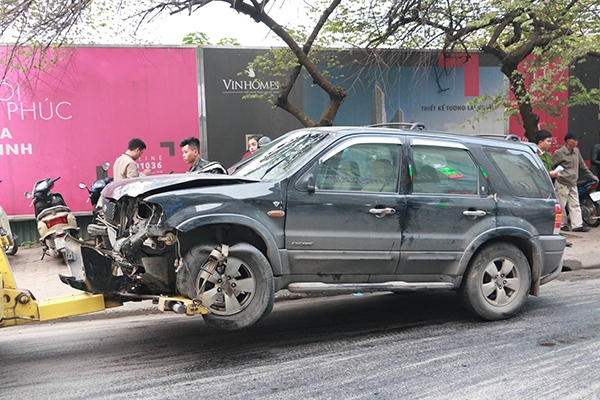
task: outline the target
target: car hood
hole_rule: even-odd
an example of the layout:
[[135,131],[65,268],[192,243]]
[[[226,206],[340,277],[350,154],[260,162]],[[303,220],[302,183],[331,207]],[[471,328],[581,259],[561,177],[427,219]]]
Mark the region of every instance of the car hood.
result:
[[173,174],[144,177],[123,180],[109,184],[102,192],[102,197],[118,200],[125,196],[133,197],[137,197],[141,195],[149,195],[173,190],[211,186],[234,185],[255,182],[255,180],[226,175],[225,174]]

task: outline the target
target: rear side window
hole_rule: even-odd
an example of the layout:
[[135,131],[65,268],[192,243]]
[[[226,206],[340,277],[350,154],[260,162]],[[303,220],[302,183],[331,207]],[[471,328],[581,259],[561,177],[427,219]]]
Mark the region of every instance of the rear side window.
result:
[[550,196],[552,188],[549,183],[547,171],[537,165],[534,159],[535,154],[524,151],[493,148],[485,148],[484,151],[490,159],[502,177],[505,183],[515,196],[527,198],[546,198]]
[[412,147],[414,165],[412,167],[411,176],[413,187],[413,193],[434,194],[450,194],[477,195],[478,181],[478,169],[466,149],[438,146],[416,145]]

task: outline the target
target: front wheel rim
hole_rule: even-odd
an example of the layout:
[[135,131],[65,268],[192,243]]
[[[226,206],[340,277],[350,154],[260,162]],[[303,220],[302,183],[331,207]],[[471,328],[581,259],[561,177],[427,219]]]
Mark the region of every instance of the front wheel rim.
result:
[[212,314],[223,316],[227,316],[236,314],[244,310],[251,302],[254,297],[256,290],[256,279],[250,267],[243,261],[237,258],[230,256],[222,273],[218,269],[213,272],[211,276],[207,271],[206,265],[196,279],[196,290],[198,291],[206,279],[203,292],[200,297],[203,305],[209,308]]
[[492,305],[497,307],[504,306],[513,301],[519,292],[521,287],[521,276],[515,263],[509,259],[499,257],[488,263],[484,269],[481,280],[481,291],[486,301]]

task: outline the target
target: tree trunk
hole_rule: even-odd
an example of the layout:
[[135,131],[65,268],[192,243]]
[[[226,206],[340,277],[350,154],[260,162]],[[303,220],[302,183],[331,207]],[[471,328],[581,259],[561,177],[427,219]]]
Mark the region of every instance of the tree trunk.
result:
[[521,117],[525,137],[531,142],[535,142],[535,136],[538,130],[539,116],[535,113],[531,104],[531,99],[525,84],[525,80],[523,76],[516,68],[503,65],[500,70],[508,77],[510,84],[510,88],[515,97],[519,109],[519,113]]

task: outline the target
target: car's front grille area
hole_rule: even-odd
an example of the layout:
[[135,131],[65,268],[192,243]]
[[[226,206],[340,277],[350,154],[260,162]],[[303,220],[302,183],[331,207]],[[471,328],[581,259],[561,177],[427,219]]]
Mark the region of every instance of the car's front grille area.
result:
[[109,223],[114,224],[118,224],[118,221],[119,222],[117,217],[118,213],[118,206],[116,202],[112,201],[107,201],[106,203],[105,201],[104,214],[105,218]]

